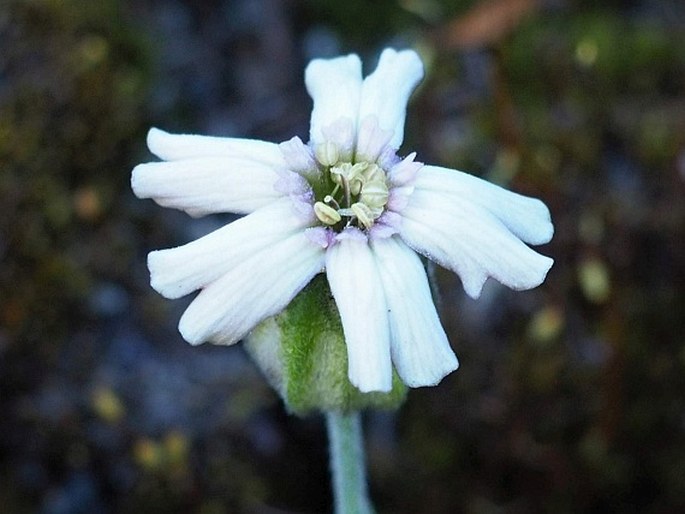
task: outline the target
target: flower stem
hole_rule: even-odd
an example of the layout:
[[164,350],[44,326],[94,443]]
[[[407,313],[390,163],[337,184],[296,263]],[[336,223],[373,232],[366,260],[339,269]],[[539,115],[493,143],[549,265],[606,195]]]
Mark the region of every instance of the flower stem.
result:
[[368,495],[365,471],[365,463],[360,412],[356,411],[345,413],[337,411],[328,411],[326,417],[329,439],[331,468],[335,502],[335,514],[372,514],[373,510]]

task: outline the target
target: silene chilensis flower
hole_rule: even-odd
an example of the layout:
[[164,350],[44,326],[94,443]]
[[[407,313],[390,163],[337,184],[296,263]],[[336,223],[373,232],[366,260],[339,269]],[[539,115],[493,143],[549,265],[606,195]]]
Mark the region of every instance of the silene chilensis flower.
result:
[[408,98],[423,76],[423,66],[416,52],[385,49],[374,72],[363,79],[358,55],[313,60],[306,68],[305,83],[313,102],[309,143],[295,137],[281,144],[245,139],[170,134],[154,128],[148,133],[148,148],[163,161],[138,165],[133,171],[132,186],[136,195],[199,216],[214,213],[239,213],[243,217],[195,241],[176,248],[150,252],[148,260],[152,287],[167,298],[177,298],[201,290],[180,319],[179,332],[191,345],[206,342],[229,345],[246,337],[259,323],[282,312],[316,275],[324,272],[342,324],[349,382],[362,392],[389,392],[393,387],[393,368],[408,387],[432,386],[459,366],[436,313],[421,255],[458,274],[468,295],[477,299],[488,276],[517,291],[539,286],[554,261],[527,247],[548,242],[553,234],[549,211],[541,201],[513,193],[465,173],[417,162],[415,152],[402,157],[396,154],[401,145]]

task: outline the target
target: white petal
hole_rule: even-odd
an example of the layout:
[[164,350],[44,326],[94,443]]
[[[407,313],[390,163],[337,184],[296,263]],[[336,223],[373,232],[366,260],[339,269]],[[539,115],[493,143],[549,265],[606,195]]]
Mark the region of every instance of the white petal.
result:
[[[349,161],[353,160],[356,135],[356,121],[347,116],[338,119],[333,123],[327,126],[323,126],[321,132],[325,141],[335,143],[339,151],[339,158],[343,161]],[[354,113],[349,114],[353,115]]]
[[318,169],[312,149],[303,143],[299,137],[295,136],[289,140],[281,143],[278,145],[289,170],[298,174],[304,177],[308,177],[312,181],[320,178],[320,172]]
[[392,49],[386,49],[381,54],[378,65],[375,71],[364,79],[361,96],[358,121],[361,125],[367,116],[375,115],[381,129],[391,131],[393,135],[389,144],[395,149],[399,148],[403,140],[406,111],[408,100],[415,87],[423,77],[423,66],[419,57],[414,51],[408,50],[398,52]]
[[457,273],[461,279],[465,290],[473,299],[479,296],[485,281],[490,276],[507,286],[517,290],[528,289],[538,286],[544,279],[554,260],[537,253],[528,247],[509,231],[507,227],[489,211],[471,202],[454,203],[452,196],[434,191],[416,189],[413,193],[407,206],[402,212],[401,237],[408,245],[429,258]]
[[361,63],[357,55],[352,54],[332,59],[316,59],[310,62],[305,71],[305,83],[308,91],[313,100],[313,106],[310,129],[310,141],[316,144],[324,142],[324,136],[323,129],[342,118],[350,118],[356,124],[362,80],[361,71]]
[[358,132],[358,139],[356,151],[356,158],[357,162],[361,161],[374,162],[379,158],[383,150],[390,141],[393,135],[392,131],[380,129],[376,116],[372,115],[366,117],[360,124]]
[[166,298],[179,298],[207,285],[214,281],[258,251],[269,247],[309,225],[309,220],[299,218],[294,212],[289,199],[282,199],[223,227],[199,239],[179,247],[151,252],[148,257],[148,265],[151,275],[151,286]]
[[445,376],[458,368],[458,361],[450,346],[437,314],[433,301],[423,265],[415,252],[408,247],[396,237],[379,240],[373,240],[372,245],[383,285],[390,321],[392,360],[402,380],[410,387],[434,386]]
[[307,181],[302,175],[286,169],[281,169],[278,172],[279,179],[274,183],[274,189],[278,192],[285,196],[301,195],[305,197],[313,194],[311,187]]
[[413,184],[417,176],[417,175],[424,165],[423,163],[414,161],[416,157],[416,152],[413,152],[392,166],[388,171],[388,178],[391,184],[396,187],[405,186],[412,186],[413,191]]
[[389,327],[383,288],[373,255],[365,238],[342,238],[326,252],[327,278],[341,316],[348,353],[348,375],[351,382],[362,392],[379,391],[390,391],[392,387],[392,371]]
[[283,196],[273,187],[280,177],[274,168],[252,159],[232,157],[215,157],[194,158],[168,162],[157,162],[141,164],[134,168],[131,181],[133,192],[140,198],[152,198],[160,205],[184,210],[194,216],[223,212],[249,213]]
[[470,202],[485,208],[493,214],[515,235],[525,242],[535,245],[547,243],[551,240],[554,230],[551,220],[549,210],[544,203],[537,199],[524,196],[510,191],[469,174],[455,170],[432,166],[424,166],[418,173],[414,186],[418,189],[431,190],[455,196],[454,203]]
[[282,311],[302,288],[318,273],[322,271],[324,262],[324,250],[308,241],[302,231],[251,255],[231,269],[223,276],[202,290],[184,313],[179,324],[179,330],[186,341],[193,345],[208,341],[218,344],[233,344],[242,338],[261,321]]
[[148,133],[147,140],[148,147],[152,153],[161,159],[170,161],[174,160],[213,156],[222,157],[248,159],[274,167],[285,167],[285,162],[277,144],[258,140],[218,137],[198,135],[172,134],[153,127]]

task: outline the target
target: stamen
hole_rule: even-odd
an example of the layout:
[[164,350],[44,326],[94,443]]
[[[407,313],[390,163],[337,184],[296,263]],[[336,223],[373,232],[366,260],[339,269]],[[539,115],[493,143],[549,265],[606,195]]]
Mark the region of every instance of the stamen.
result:
[[325,204],[333,206],[337,212],[340,210],[340,206],[333,196],[329,195],[326,195],[323,200]]
[[360,202],[356,202],[350,207],[361,224],[367,229],[373,226],[375,217],[370,208],[365,204]]
[[[365,231],[371,228],[386,210],[391,197],[390,192],[390,184],[395,185],[389,178],[385,168],[377,160],[379,151],[377,147],[387,137],[376,130],[372,135],[375,139],[372,145],[358,146],[355,161],[354,152],[348,150],[336,139],[332,137],[315,146],[309,150],[322,179],[315,184],[311,182],[316,200],[313,207],[316,216],[325,229],[332,228],[337,232],[347,227],[354,227]],[[372,150],[376,157],[372,158],[363,153]]]
[[338,162],[339,158],[339,151],[338,146],[334,143],[330,141],[326,141],[325,143],[322,143],[316,146],[315,153],[316,158],[322,165],[327,167],[332,166]]
[[349,207],[351,200],[350,187],[347,178],[341,175],[344,197],[344,205]]
[[382,180],[373,180],[373,181],[366,183],[361,190],[360,201],[372,208],[383,208],[387,203],[389,194],[387,184]]
[[371,181],[380,180],[385,181],[385,173],[382,168],[375,164],[370,164],[363,169],[363,175],[364,181]]
[[348,179],[350,186],[350,191],[354,196],[358,195],[362,188],[364,183],[364,173],[368,166],[368,163],[364,162],[362,163],[358,163],[352,166],[348,174]]
[[314,210],[315,214],[320,221],[327,225],[334,225],[341,221],[342,217],[337,210],[322,202],[316,202],[314,205]]
[[340,188],[340,184],[336,184],[336,185],[332,192],[327,196],[335,197],[335,196],[338,192]]

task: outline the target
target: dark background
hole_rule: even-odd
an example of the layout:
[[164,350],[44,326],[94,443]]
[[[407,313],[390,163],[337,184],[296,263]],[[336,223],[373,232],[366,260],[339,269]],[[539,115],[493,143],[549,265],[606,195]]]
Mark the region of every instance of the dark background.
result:
[[435,388],[410,391],[407,403],[397,412],[365,415],[371,493],[379,513],[684,513],[685,509],[685,4],[678,0],[591,1],[575,0],[384,0],[380,1],[176,0],[1,0],[0,7],[0,511],[11,513],[247,513],[329,512],[331,507],[325,433],[321,417],[290,418],[240,347],[188,347],[175,328],[188,299],[168,302],[148,287],[146,252],[187,242],[227,221],[219,216],[198,220],[133,197],[128,182],[134,164],[152,159],[144,146],[147,128],[284,141],[296,134],[306,139],[311,104],[303,85],[303,69],[310,58],[354,51],[362,55],[368,73],[383,46],[416,47],[426,61],[426,77],[409,108],[404,154],[417,149],[419,160],[466,170],[547,202],[557,230],[553,242],[539,250],[557,260],[544,285],[530,292],[513,292],[489,282],[480,301],[466,299],[456,275],[438,269],[442,319],[462,366]]

